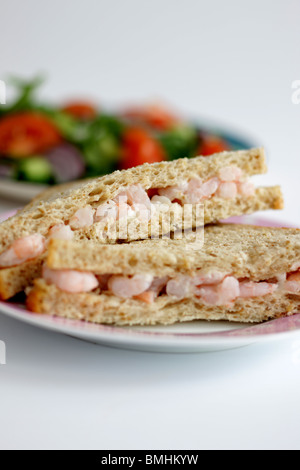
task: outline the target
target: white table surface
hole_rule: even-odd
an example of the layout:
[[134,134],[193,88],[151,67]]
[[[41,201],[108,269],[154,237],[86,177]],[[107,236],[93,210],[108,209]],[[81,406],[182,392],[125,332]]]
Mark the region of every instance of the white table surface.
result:
[[[247,133],[266,146],[269,157],[270,173],[260,180],[267,184],[282,184],[286,198],[286,209],[273,217],[300,225],[299,191],[300,149],[300,106],[291,104],[292,82],[300,79],[298,46],[300,41],[299,17],[300,3],[292,0],[210,1],[187,0],[181,3],[170,0],[85,1],[55,0],[46,4],[35,0],[0,0],[1,18],[0,43],[7,45],[1,51],[0,80],[12,72],[31,76],[36,70],[47,70],[51,76],[43,95],[57,99],[81,93],[101,97],[109,104],[161,96],[191,115],[215,118]],[[8,363],[0,368],[0,447],[6,449],[24,448],[171,449],[221,449],[300,448],[300,338],[253,346],[230,351],[197,355],[170,355],[143,353],[109,349],[37,329],[2,316],[0,320],[0,339],[6,342]],[[1,199],[0,211],[15,207],[17,203]]]

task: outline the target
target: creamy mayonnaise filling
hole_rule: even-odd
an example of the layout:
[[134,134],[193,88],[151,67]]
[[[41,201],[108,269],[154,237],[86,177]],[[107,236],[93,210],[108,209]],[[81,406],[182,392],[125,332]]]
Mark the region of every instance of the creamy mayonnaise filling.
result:
[[286,293],[300,295],[300,271],[277,275],[274,279],[260,282],[255,282],[248,279],[238,279],[229,274],[216,271],[208,273],[199,272],[196,276],[181,275],[173,279],[166,277],[159,278],[148,274],[139,274],[132,276],[109,275],[97,276],[90,273],[64,270],[51,270],[45,266],[43,276],[47,283],[53,284],[63,291],[75,293],[96,291],[100,296],[101,293],[112,294],[121,299],[138,299],[150,304],[161,295],[165,295],[176,300],[181,300],[193,298],[207,305],[214,306],[230,306],[238,299],[247,299],[265,297],[279,290]]
[[12,267],[37,257],[45,251],[47,242],[50,238],[58,238],[70,241],[74,236],[74,231],[90,227],[99,222],[116,221],[124,218],[150,222],[153,213],[164,212],[174,205],[179,208],[186,204],[199,204],[213,197],[221,198],[225,200],[234,199],[239,195],[245,197],[252,197],[255,193],[255,186],[244,177],[242,170],[238,167],[230,166],[221,169],[217,176],[204,181],[199,176],[183,182],[178,185],[165,188],[151,189],[151,198],[147,191],[140,185],[133,185],[122,191],[113,199],[95,208],[89,205],[78,210],[71,218],[67,224],[59,224],[51,228],[46,237],[36,234],[16,240],[9,248],[0,255],[0,268]]

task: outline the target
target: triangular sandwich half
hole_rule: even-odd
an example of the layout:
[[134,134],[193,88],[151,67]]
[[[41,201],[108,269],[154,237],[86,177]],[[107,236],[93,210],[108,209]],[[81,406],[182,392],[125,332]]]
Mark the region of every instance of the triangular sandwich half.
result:
[[118,325],[141,325],[170,324],[194,320],[226,320],[238,322],[260,322],[300,312],[300,229],[270,228],[227,224],[206,227],[205,231],[204,244],[200,243],[195,234],[190,234],[188,239],[177,240],[167,239],[141,241],[130,244],[100,246],[92,243],[55,240],[51,241],[46,265],[43,270],[43,278],[36,281],[28,296],[27,305],[31,311],[91,322]]
[[253,149],[248,151],[226,152],[208,157],[200,157],[137,167],[86,182],[48,191],[35,200],[16,215],[0,225],[0,298],[5,299],[9,298],[29,285],[40,267],[47,248],[47,242],[52,238],[60,238],[78,240],[91,240],[102,243],[130,242],[136,240],[160,236],[182,228],[183,224],[185,229],[203,225],[233,216],[252,213],[259,210],[280,209],[284,206],[280,187],[262,188],[255,189],[254,185],[247,179],[251,176],[267,172],[264,149]]

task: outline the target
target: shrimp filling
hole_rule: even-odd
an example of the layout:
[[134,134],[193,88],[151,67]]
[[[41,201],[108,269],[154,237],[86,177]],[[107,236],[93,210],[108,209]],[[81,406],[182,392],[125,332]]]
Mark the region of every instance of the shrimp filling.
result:
[[[199,204],[213,197],[217,197],[226,200],[234,199],[239,196],[249,198],[255,196],[255,188],[254,184],[244,177],[242,170],[238,167],[230,166],[221,169],[217,176],[204,181],[199,177],[195,177],[188,181],[182,181],[179,185],[162,188],[152,189],[148,192],[140,185],[133,185],[126,190],[119,193],[115,199],[108,201],[97,208],[94,212],[94,221],[98,222],[112,218],[116,220],[126,217],[150,220],[152,212],[164,211],[174,205],[184,206],[186,204]],[[76,221],[77,214],[74,219],[71,223]]]
[[176,300],[182,300],[192,298],[208,306],[232,306],[237,299],[247,299],[264,297],[272,294],[279,290],[287,294],[300,295],[300,270],[286,274],[280,274],[273,279],[260,282],[254,282],[248,279],[238,279],[228,274],[216,271],[208,273],[199,272],[194,276],[181,275],[175,278],[164,277],[160,278],[147,274],[139,274],[132,276],[109,275],[98,276],[88,273],[64,270],[53,270],[44,268],[44,278],[47,283],[54,285],[63,291],[76,293],[93,291],[101,296],[101,293],[113,295],[121,299],[136,299],[151,304],[160,296],[167,296]]
[[253,197],[255,193],[255,186],[245,178],[241,169],[237,167],[232,166],[221,169],[217,176],[204,181],[199,176],[188,181],[184,181],[177,186],[163,188],[151,189],[151,195],[140,185],[134,185],[121,192],[113,199],[97,207],[87,206],[79,209],[66,224],[62,223],[50,228],[46,237],[36,234],[16,240],[9,248],[0,255],[0,269],[15,266],[39,256],[45,251],[48,239],[56,238],[71,240],[74,236],[75,231],[88,228],[99,222],[105,223],[111,219],[114,223],[121,219],[134,219],[148,223],[151,219],[152,214],[169,211],[172,206],[178,208],[187,204],[199,204],[213,197],[229,200],[240,196],[248,198]]
[[172,207],[177,210],[181,208],[186,204],[199,204],[213,197],[229,200],[239,197],[249,198],[255,195],[255,185],[247,179],[240,168],[233,166],[229,166],[221,169],[216,177],[204,180],[199,177],[195,177],[188,181],[183,181],[178,185],[165,188],[153,188],[147,192],[141,185],[133,185],[120,192],[114,199],[109,200],[97,207],[87,206],[78,210],[70,220],[69,224],[72,230],[84,229],[92,226],[96,223],[101,223],[105,224],[110,221],[116,224],[120,220],[126,218],[150,223],[152,215],[170,211]]
[[7,250],[0,255],[0,267],[4,268],[21,265],[23,263],[36,258],[42,254],[43,254],[46,248],[46,238],[39,234],[35,234],[14,241],[8,250]]

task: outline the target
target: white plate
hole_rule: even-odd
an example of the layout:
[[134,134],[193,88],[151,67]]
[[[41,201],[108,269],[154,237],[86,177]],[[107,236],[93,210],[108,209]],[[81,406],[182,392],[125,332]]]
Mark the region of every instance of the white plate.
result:
[[[141,327],[129,327],[125,328],[92,324],[43,315],[34,314],[26,310],[24,305],[11,302],[0,302],[0,312],[8,316],[37,327],[57,332],[94,343],[113,347],[144,351],[178,353],[190,353],[223,350],[244,346],[258,342],[276,340],[287,337],[291,337],[300,333],[300,313],[291,317],[283,318],[257,325],[249,325],[224,322],[210,322],[200,321],[178,324],[171,326]],[[257,225],[284,226],[270,220],[246,217],[239,218],[238,222],[253,223]],[[12,213],[0,215],[0,222],[13,214]]]
[[214,351],[237,348],[258,342],[275,340],[300,334],[300,313],[291,317],[274,320],[260,325],[248,326],[223,322],[208,322],[200,321],[164,327],[132,327],[124,328],[101,325],[96,325],[83,322],[63,319],[46,315],[38,315],[27,311],[24,307],[14,304],[0,302],[0,312],[18,320],[40,328],[57,332],[100,345],[133,350],[157,352],[180,353],[190,353]]
[[14,181],[8,181],[0,178],[0,196],[17,201],[28,202],[30,201],[49,186],[30,183]]

